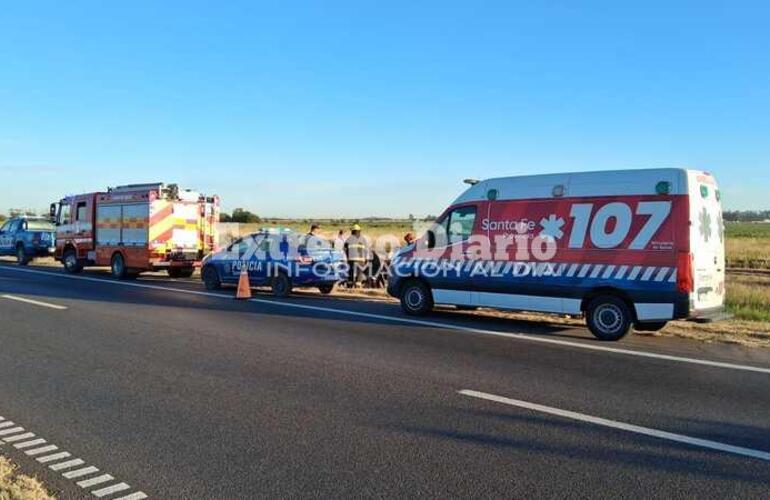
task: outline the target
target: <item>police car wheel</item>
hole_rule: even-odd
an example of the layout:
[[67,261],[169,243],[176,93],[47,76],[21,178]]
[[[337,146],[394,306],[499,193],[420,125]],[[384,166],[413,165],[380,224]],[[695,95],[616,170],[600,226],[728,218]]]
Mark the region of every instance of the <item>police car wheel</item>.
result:
[[127,270],[124,259],[122,255],[118,253],[113,256],[111,263],[111,269],[113,277],[117,279],[125,279],[127,276]]
[[17,260],[17,264],[21,266],[25,266],[29,263],[29,259],[27,256],[24,248],[23,245],[18,245],[16,254]]
[[433,301],[431,292],[427,285],[421,281],[417,280],[410,280],[401,287],[400,300],[402,309],[406,314],[420,316],[429,313],[433,307]]
[[202,279],[207,290],[219,290],[221,287],[221,281],[217,272],[212,266],[208,266],[203,268],[201,275]]
[[616,296],[610,295],[605,295],[594,298],[590,301],[586,310],[586,318],[587,324],[592,334],[600,340],[607,341],[616,341],[622,338],[630,331],[633,319],[630,308],[623,300]]
[[333,283],[328,283],[320,285],[319,284],[318,290],[323,294],[329,294],[334,290],[335,284]]
[[81,261],[78,260],[76,253],[74,249],[69,249],[64,252],[62,258],[62,262],[66,271],[69,273],[74,274],[80,273],[83,269],[83,265]]
[[279,297],[286,297],[290,295],[292,290],[292,285],[290,279],[285,273],[281,272],[272,278],[271,285],[272,292],[274,296]]

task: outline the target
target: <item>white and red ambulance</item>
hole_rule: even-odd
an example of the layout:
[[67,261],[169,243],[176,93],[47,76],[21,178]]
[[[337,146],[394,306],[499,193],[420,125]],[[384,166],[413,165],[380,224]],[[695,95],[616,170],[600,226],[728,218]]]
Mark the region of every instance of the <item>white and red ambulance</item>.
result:
[[655,332],[672,319],[708,320],[723,316],[725,293],[725,255],[720,191],[713,176],[706,172],[681,169],[632,170],[570,173],[500,178],[467,182],[472,185],[443,212],[433,227],[415,243],[400,250],[391,264],[390,294],[400,299],[404,312],[415,315],[427,314],[435,304],[448,304],[463,308],[486,307],[584,316],[592,333],[601,340],[619,340],[632,329]]

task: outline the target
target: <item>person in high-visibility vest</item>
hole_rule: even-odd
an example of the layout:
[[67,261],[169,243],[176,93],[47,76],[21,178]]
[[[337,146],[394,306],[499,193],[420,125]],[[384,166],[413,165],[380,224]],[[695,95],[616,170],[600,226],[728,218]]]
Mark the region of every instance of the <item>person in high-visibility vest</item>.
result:
[[361,234],[361,226],[355,223],[351,228],[351,233],[345,242],[344,249],[349,268],[349,281],[351,286],[356,287],[363,281],[364,275],[364,270],[369,257],[369,248],[368,241]]

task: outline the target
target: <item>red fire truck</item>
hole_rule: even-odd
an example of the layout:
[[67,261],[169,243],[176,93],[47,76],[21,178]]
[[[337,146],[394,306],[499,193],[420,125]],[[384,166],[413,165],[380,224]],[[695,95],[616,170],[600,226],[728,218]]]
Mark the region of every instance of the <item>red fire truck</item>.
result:
[[57,227],[55,255],[69,273],[80,273],[85,266],[110,266],[114,276],[120,279],[131,278],[144,271],[166,270],[171,277],[189,277],[207,253],[218,250],[216,228],[219,217],[219,200],[217,196],[207,197],[193,190],[182,190],[175,184],[152,183],[121,186],[110,188],[105,192],[96,192],[66,197],[51,206],[51,215],[55,217]]

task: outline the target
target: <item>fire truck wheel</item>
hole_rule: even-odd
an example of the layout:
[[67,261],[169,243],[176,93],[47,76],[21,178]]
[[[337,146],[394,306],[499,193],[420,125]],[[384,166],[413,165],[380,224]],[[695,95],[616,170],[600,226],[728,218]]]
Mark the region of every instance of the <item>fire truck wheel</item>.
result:
[[128,270],[127,270],[123,256],[119,253],[117,253],[112,257],[111,264],[111,269],[113,277],[121,280],[125,279],[128,275]]
[[77,257],[76,251],[72,248],[68,248],[70,249],[65,250],[62,257],[62,262],[66,271],[71,274],[75,274],[80,273],[83,269],[83,263]]
[[29,263],[29,259],[25,251],[23,244],[19,244],[17,247],[16,254],[17,260],[17,264],[21,266],[25,266]]
[[207,290],[219,290],[221,287],[221,281],[218,274],[216,270],[213,266],[205,266],[201,272],[201,276]]
[[292,285],[290,280],[286,273],[280,271],[276,276],[272,278],[271,287],[273,295],[277,297],[286,297],[290,295],[292,290]]
[[633,319],[631,311],[625,301],[614,295],[602,295],[592,299],[588,304],[586,311],[586,319],[588,327],[595,337],[604,341],[616,341],[622,338],[630,331]]
[[416,279],[411,279],[402,286],[400,293],[400,299],[402,310],[407,314],[417,316],[427,315],[432,309],[434,304],[431,291],[425,283]]
[[318,287],[319,291],[323,294],[329,294],[333,291],[335,287],[335,283],[326,283],[324,284],[323,284]]
[[172,267],[167,270],[168,275],[172,278],[188,278],[192,276],[194,272],[194,268],[174,268]]

